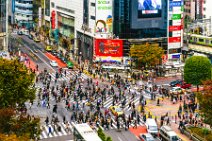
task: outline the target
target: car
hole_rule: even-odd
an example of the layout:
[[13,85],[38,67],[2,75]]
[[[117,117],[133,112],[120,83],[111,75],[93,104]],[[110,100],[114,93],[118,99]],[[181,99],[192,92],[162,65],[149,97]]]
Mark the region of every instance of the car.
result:
[[181,84],[180,84],[175,85],[184,89],[188,89],[191,88],[192,85],[183,81]]
[[160,140],[175,141],[181,141],[181,140],[173,130],[168,126],[162,126],[159,131],[159,136]]
[[29,34],[28,37],[28,38],[32,40],[33,39],[33,35]]
[[18,31],[17,34],[19,35],[23,35],[23,32],[22,31]]
[[186,91],[180,87],[172,87],[172,89],[170,91],[171,94],[182,94]]
[[55,60],[51,60],[50,63],[50,65],[54,67],[58,67],[58,65],[56,61]]
[[71,61],[67,61],[66,66],[67,64],[68,69],[73,69],[73,65],[74,66],[72,62]]
[[51,53],[54,57],[55,56],[57,55],[57,51],[56,50],[52,50]]
[[109,108],[113,115],[118,116],[118,117],[123,115],[123,110],[118,106],[110,106],[110,108]]
[[52,47],[49,45],[47,45],[45,49],[45,50],[49,52],[52,51]]
[[141,140],[142,141],[154,141],[155,140],[151,134],[147,133],[143,134],[140,134],[139,137]]
[[36,37],[33,38],[34,42],[40,42],[40,40]]
[[170,81],[170,85],[171,87],[175,87],[177,85],[182,84],[183,81],[179,79],[171,82]]

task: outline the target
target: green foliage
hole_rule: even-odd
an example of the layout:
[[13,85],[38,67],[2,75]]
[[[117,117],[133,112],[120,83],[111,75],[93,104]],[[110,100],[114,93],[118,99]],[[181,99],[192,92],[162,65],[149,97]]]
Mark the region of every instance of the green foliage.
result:
[[158,65],[159,64],[162,56],[164,52],[165,51],[161,48],[160,48],[158,44],[153,44],[145,43],[147,44],[137,45],[133,45],[130,49],[130,57],[136,59],[138,64],[142,64],[144,66],[149,65],[147,66],[151,66]]
[[212,137],[212,132],[209,130],[205,128],[194,127],[190,127],[189,129],[191,133],[192,131],[193,135],[200,139],[200,140],[211,141]]
[[191,58],[187,59],[184,67],[184,80],[188,83],[190,83],[194,85],[200,85],[202,81],[209,79],[211,79],[211,64],[208,58],[201,56],[192,56]]
[[11,108],[2,108],[4,109],[0,109],[0,134],[13,134],[20,138],[30,138],[34,139],[34,138],[39,136],[41,131],[40,132],[39,124],[40,120],[39,118],[35,118],[25,114],[25,113],[16,114],[15,109]]
[[111,137],[106,137],[106,135],[104,134],[102,129],[100,127],[97,132],[98,135],[102,141],[112,141]]
[[201,117],[203,117],[204,123],[205,123],[211,126],[212,128],[212,109],[211,111],[212,103],[212,80],[208,80],[203,82],[204,87],[204,91],[202,92],[197,93],[197,97],[201,108],[200,110],[201,114]]
[[32,87],[35,76],[35,74],[30,72],[23,64],[21,64],[16,60],[10,60],[0,59],[0,108],[9,107],[16,107],[16,104],[20,105],[27,101],[28,100],[33,100],[35,97],[35,88]]
[[112,141],[111,137],[107,137],[106,141]]

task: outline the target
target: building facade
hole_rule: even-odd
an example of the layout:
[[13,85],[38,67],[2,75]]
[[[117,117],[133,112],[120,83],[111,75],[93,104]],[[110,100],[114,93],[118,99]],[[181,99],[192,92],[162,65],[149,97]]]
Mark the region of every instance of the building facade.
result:
[[7,51],[8,49],[8,10],[7,12],[8,6],[8,0],[0,0],[0,13],[1,11],[0,18],[0,51],[4,50]]
[[[166,0],[157,0],[154,6],[155,6],[153,10],[144,7],[144,0],[107,0],[103,1],[99,0],[50,0],[50,3],[46,0],[45,5],[45,20],[50,23],[51,29],[55,30],[58,29],[60,34],[67,37],[74,32],[75,37],[74,54],[83,60],[94,61],[105,61],[109,60],[122,61],[125,57],[129,57],[129,52],[130,44],[141,44],[150,41],[153,37],[153,41],[158,42],[164,49],[166,54],[170,53],[173,54],[180,54],[182,45],[181,46],[182,30],[181,21],[183,17],[182,15],[183,11],[179,10],[183,5],[182,0],[172,1],[170,2]],[[177,16],[175,19],[170,21],[169,18],[173,19],[171,15]],[[172,33],[169,33],[169,28],[172,28]],[[169,46],[174,49],[171,53]],[[173,44],[169,44],[169,38]],[[168,6],[171,2],[171,7]]]
[[194,20],[195,18],[196,6],[195,8],[196,3],[195,0],[185,0],[184,3],[184,17],[188,16],[187,17],[191,20]]
[[13,16],[11,17],[15,18],[13,19],[15,24],[16,24],[20,27],[28,28],[32,27],[33,19],[33,0],[12,0],[12,9],[15,9],[13,10],[12,11]]

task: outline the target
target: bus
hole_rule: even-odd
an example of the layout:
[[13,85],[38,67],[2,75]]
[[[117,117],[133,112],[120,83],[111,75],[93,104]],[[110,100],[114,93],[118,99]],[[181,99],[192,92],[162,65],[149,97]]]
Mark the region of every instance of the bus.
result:
[[72,121],[73,129],[73,131],[74,141],[102,141],[95,131],[93,130],[92,129],[87,123],[78,124],[74,124]]

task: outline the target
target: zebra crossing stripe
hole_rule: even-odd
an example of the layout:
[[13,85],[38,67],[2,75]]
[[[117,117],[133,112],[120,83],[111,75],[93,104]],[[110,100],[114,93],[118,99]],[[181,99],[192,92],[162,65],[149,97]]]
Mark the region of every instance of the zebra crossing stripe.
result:
[[[52,124],[47,125],[43,125],[41,130],[42,130],[40,137],[40,139],[53,138],[51,137],[64,136],[70,134],[72,134],[70,133],[74,130],[73,129],[70,123],[67,123],[70,125],[68,126],[70,130],[68,133],[65,129],[66,129],[66,126],[63,122],[61,123],[62,122],[55,124],[57,125],[50,125]],[[58,131],[58,129],[56,129],[57,127],[61,127],[61,131]],[[49,126],[51,128],[51,132],[49,135]],[[53,126],[57,126],[56,127],[55,130]]]

